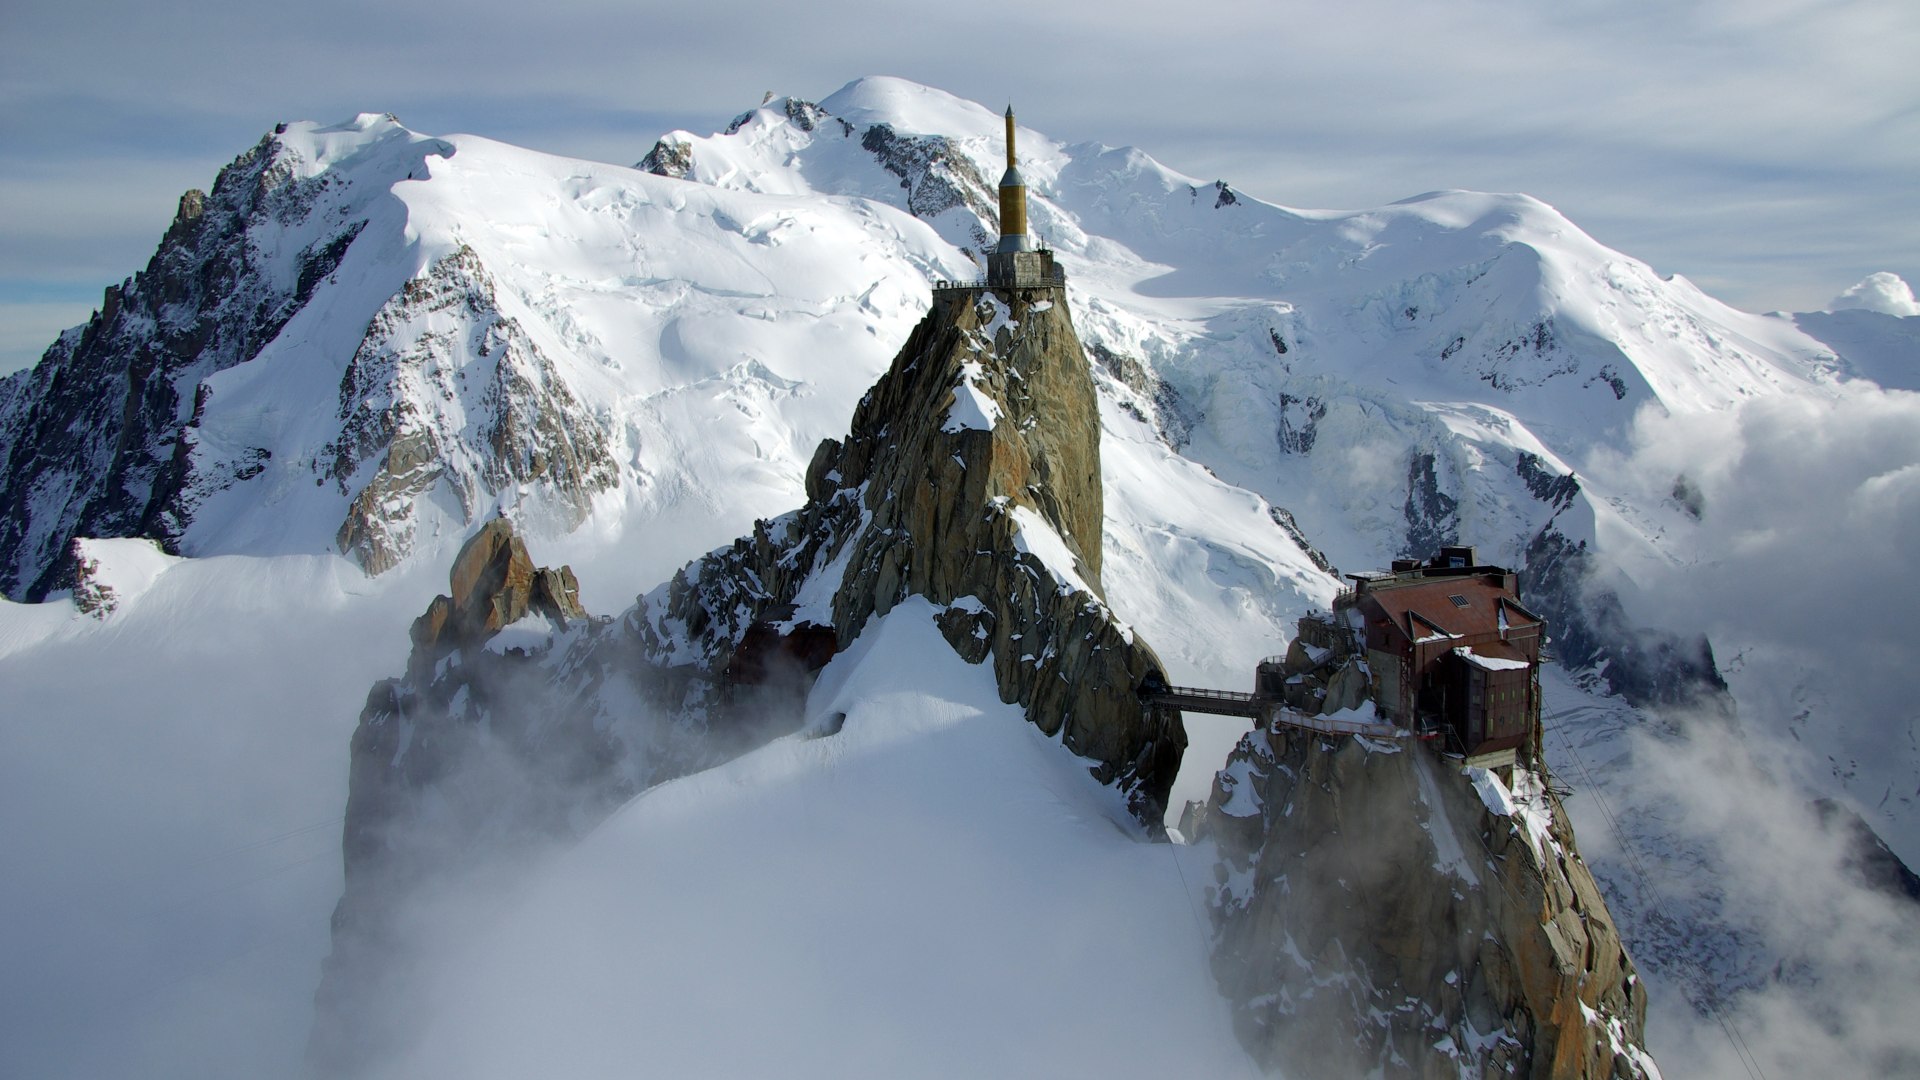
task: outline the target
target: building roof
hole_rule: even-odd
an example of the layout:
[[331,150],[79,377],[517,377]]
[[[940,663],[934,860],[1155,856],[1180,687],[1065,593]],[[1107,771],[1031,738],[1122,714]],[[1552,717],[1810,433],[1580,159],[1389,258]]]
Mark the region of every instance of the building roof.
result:
[[1521,606],[1513,597],[1486,576],[1459,576],[1438,577],[1385,589],[1367,589],[1357,599],[1357,604],[1376,610],[1414,640],[1431,636],[1435,629],[1457,637],[1497,634],[1503,629],[1513,630],[1537,627],[1542,620]]

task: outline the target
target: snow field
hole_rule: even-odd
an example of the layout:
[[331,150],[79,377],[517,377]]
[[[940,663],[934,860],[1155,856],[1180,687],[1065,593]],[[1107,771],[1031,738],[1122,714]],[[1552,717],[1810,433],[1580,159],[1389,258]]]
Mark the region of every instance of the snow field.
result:
[[444,963],[439,1019],[393,1076],[719,1076],[1242,1075],[1247,1067],[1207,970],[1206,946],[1174,860],[1184,859],[1189,880],[1207,869],[1191,849],[1147,842],[1112,792],[1093,783],[1083,763],[1000,701],[990,670],[959,661],[933,624],[934,606],[914,597],[893,609],[825,670],[807,705],[810,729],[844,713],[837,735],[788,737],[724,766],[646,792],[494,912],[491,924]]

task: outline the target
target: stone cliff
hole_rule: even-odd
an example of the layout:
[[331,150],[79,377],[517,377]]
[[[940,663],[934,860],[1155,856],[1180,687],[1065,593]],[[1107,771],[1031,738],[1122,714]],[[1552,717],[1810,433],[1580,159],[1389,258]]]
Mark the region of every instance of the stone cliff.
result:
[[[1544,1078],[1658,1077],[1642,1038],[1647,997],[1593,876],[1577,850],[1571,826],[1539,763],[1527,755],[1511,770],[1468,768],[1422,741],[1332,737],[1276,724],[1247,733],[1217,775],[1209,802],[1189,805],[1182,832],[1214,845],[1219,858],[1208,898],[1216,930],[1213,965],[1244,1045],[1267,1068],[1317,1062],[1315,1074],[1434,1078],[1466,1075]],[[1334,694],[1339,674],[1328,685],[1327,704],[1365,708],[1365,691]]]
[[1089,369],[1059,288],[942,290],[888,372],[860,403],[847,439],[822,443],[807,473],[808,505],[686,568],[668,586],[643,600],[638,616],[658,655],[717,672],[754,623],[772,618],[788,629],[810,622],[831,627],[842,647],[857,637],[869,618],[916,594],[946,607],[940,623],[949,642],[970,662],[992,662],[1003,700],[1023,704],[1033,723],[1096,763],[1097,777],[1122,789],[1142,823],[1158,823],[1186,740],[1176,714],[1143,708],[1134,691],[1160,661],[1103,603],[1100,585],[1103,501],[1100,479],[1098,411]]
[[436,261],[380,307],[340,381],[337,416],[340,428],[323,473],[351,503],[335,538],[340,550],[374,574],[390,569],[411,552],[424,498],[441,491],[459,508],[460,525],[475,521],[495,502],[517,503],[517,492],[539,492],[527,507],[512,506],[517,517],[532,512],[534,504],[568,530],[586,520],[595,494],[618,480],[604,422],[587,409],[520,324],[502,313],[494,280],[473,250],[464,246]]

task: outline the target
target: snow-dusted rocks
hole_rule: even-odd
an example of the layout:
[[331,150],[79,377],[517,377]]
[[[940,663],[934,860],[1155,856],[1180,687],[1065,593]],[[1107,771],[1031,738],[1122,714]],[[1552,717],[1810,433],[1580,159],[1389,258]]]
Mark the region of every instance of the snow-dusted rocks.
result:
[[462,548],[449,574],[450,593],[437,596],[411,627],[412,651],[404,677],[383,680],[371,689],[352,740],[344,839],[345,887],[334,912],[332,946],[318,991],[309,1055],[323,1076],[350,1076],[404,1047],[421,1016],[411,969],[423,947],[422,929],[409,923],[421,906],[449,891],[514,880],[518,858],[542,840],[572,838],[668,768],[652,750],[660,684],[645,664],[606,665],[592,651],[614,631],[582,610],[572,570],[537,567],[507,520],[495,517]]
[[159,576],[181,560],[167,554],[151,541],[137,539],[93,540],[75,538],[71,543],[68,558],[72,571],[72,603],[80,611],[102,621],[150,587]]
[[629,515],[673,519],[685,545],[662,557],[648,582],[762,514],[797,502],[807,453],[834,432],[924,308],[928,277],[966,277],[966,260],[903,210],[833,195],[724,191],[613,166],[550,157],[473,137],[429,138],[371,114],[341,125],[285,124],[225,170],[209,195],[190,192],[147,272],[111,290],[99,316],[56,341],[39,366],[0,382],[0,592],[38,598],[70,583],[62,556],[71,537],[147,537],[184,556],[342,553],[377,573],[418,552],[444,558],[496,511],[539,536],[559,536],[598,511],[611,532]]
[[1401,1077],[1658,1078],[1641,1035],[1647,999],[1596,883],[1577,850],[1564,810],[1536,772],[1515,769],[1511,787],[1492,771],[1463,769],[1422,745],[1343,739],[1282,727],[1245,736],[1220,773],[1201,828],[1220,853],[1209,900],[1217,928],[1213,970],[1234,1007],[1237,1031],[1256,1059],[1273,1068],[1311,1061],[1317,1074]]
[[[715,136],[668,135],[639,171],[537,154],[470,136],[428,139],[374,114],[337,126],[292,123],[241,158],[205,197],[190,196],[148,272],[111,292],[97,321],[62,336],[38,369],[0,381],[0,588],[17,597],[57,591],[73,537],[156,537],[193,563],[159,562],[83,539],[100,571],[72,584],[89,605],[112,589],[122,608],[104,622],[11,604],[16,625],[70,632],[83,668],[130,624],[203,637],[214,623],[189,617],[203,581],[284,608],[291,573],[327,576],[327,600],[365,613],[408,574],[338,584],[331,554],[440,566],[499,509],[541,547],[564,544],[601,610],[615,610],[715,545],[750,535],[631,615],[605,626],[521,615],[432,673],[445,683],[407,698],[413,730],[496,738],[504,699],[478,710],[472,672],[515,667],[568,708],[540,722],[621,733],[621,773],[594,800],[661,775],[662,746],[708,745],[715,672],[779,594],[807,619],[837,620],[843,581],[898,596],[902,569],[841,465],[849,416],[927,309],[928,283],[977,277],[969,252],[994,223],[973,178],[998,173],[999,114],[901,80],[865,79],[815,104],[776,99]],[[1549,207],[1521,196],[1442,192],[1367,211],[1296,211],[1165,169],[1145,153],[1021,132],[1034,227],[1069,273],[1067,298],[1094,365],[1104,503],[1097,551],[1038,506],[1013,505],[1011,556],[976,574],[958,553],[937,573],[1110,626],[1056,576],[1075,578],[1154,645],[1174,681],[1231,687],[1285,643],[1294,617],[1331,599],[1337,574],[1454,537],[1529,573],[1529,602],[1551,607],[1561,659],[1582,666],[1549,690],[1559,735],[1606,765],[1567,804],[1580,816],[1604,790],[1634,843],[1657,850],[1688,881],[1716,840],[1685,819],[1658,823],[1671,791],[1633,781],[1661,756],[1628,750],[1646,715],[1583,690],[1631,672],[1634,652],[1680,659],[1643,687],[1711,684],[1713,663],[1692,621],[1713,599],[1675,611],[1665,638],[1643,636],[1644,584],[1706,578],[1726,553],[1727,502],[1694,452],[1640,486],[1608,463],[1652,416],[1741,440],[1722,419],[1746,402],[1819,401],[1848,378],[1915,388],[1917,319],[1877,309],[1785,317],[1743,314],[1590,239]],[[1826,666],[1814,650],[1748,650],[1749,620],[1728,618],[1712,639],[1756,746],[1769,735],[1761,672],[1802,690],[1770,733],[1798,740],[1794,804],[1814,793],[1842,797],[1912,860],[1916,757],[1899,713],[1873,714],[1820,695],[1875,673],[1852,655]],[[1699,903],[1670,923],[1615,907],[1636,948],[1729,940],[1742,969],[1765,974],[1790,955],[1713,929],[1715,904]],[[998,665],[1025,663],[1005,614],[970,592],[937,613],[949,645]],[[235,696],[211,660],[154,726],[195,726],[201,710],[260,711],[272,692]],[[1010,414],[939,404],[953,440],[1009,437]],[[676,742],[632,720],[657,700],[697,738]],[[1684,996],[1657,982],[1658,1033],[1686,1029]],[[435,757],[413,741],[381,766],[426,775]],[[1611,884],[1626,885],[1629,854],[1587,853]],[[1208,774],[1237,734],[1212,736]],[[968,386],[998,402],[986,367]],[[143,595],[136,568],[167,566]]]
[[526,491],[526,505],[514,505],[518,515],[549,519],[569,530],[589,516],[593,495],[614,485],[619,475],[602,421],[586,408],[519,323],[501,314],[495,283],[472,248],[464,246],[435,262],[379,310],[348,366],[339,391],[340,436],[326,474],[352,501],[337,536],[338,547],[373,574],[390,568],[411,551],[422,499],[436,497],[449,505],[462,526],[505,496]]
[[211,397],[205,379],[256,357],[324,286],[365,224],[366,191],[396,180],[439,144],[413,136],[389,121],[368,119],[352,138],[330,140],[322,133],[304,141],[271,134],[220,172],[209,194],[191,190],[181,197],[178,214],[145,271],[106,291],[101,309],[86,325],[62,334],[35,368],[12,374],[0,396],[0,592],[36,599],[68,582],[71,570],[60,560],[72,538],[146,536],[176,547],[206,496],[261,473],[272,452],[256,442],[227,446],[218,454],[201,445],[199,425]]
[[808,504],[796,513],[757,526],[754,535],[697,562],[642,602],[642,617],[663,655],[717,671],[754,622],[773,617],[789,628],[808,623],[833,627],[843,648],[859,637],[870,618],[917,594],[945,608],[939,623],[954,648],[971,663],[991,659],[1003,700],[1023,704],[1031,721],[1095,764],[1095,776],[1122,789],[1142,823],[1158,823],[1186,740],[1176,717],[1142,707],[1135,690],[1161,662],[1107,606],[1101,591],[1103,504],[1097,398],[1061,289],[942,289],[888,372],[862,400],[847,438],[823,443],[808,470]]
[[[415,624],[407,677],[375,686],[355,734],[346,833],[347,880],[315,1030],[314,1057],[325,1067],[351,1073],[405,1046],[416,1010],[402,968],[410,949],[405,914],[434,891],[456,887],[476,861],[500,867],[531,837],[565,837],[592,826],[623,799],[666,779],[715,765],[800,726],[807,675],[768,687],[763,663],[737,663],[751,633],[766,638],[823,631],[838,648],[854,648],[876,619],[914,598],[964,661],[989,665],[1000,696],[1061,745],[1051,751],[1087,771],[1133,814],[1142,841],[1156,833],[1186,740],[1176,715],[1143,705],[1135,690],[1160,661],[1106,606],[1100,592],[1103,515],[1098,410],[1089,367],[1058,289],[943,289],[887,374],[862,401],[846,439],[823,442],[808,472],[808,505],[691,564],[616,621],[585,619],[570,570],[537,570],[507,521],[491,520],[455,559],[450,589]],[[943,424],[959,393],[986,398],[995,419],[980,426]]]
[[[1255,1058],[1274,1069],[1309,1060],[1328,1075],[1431,1077],[1463,1075],[1580,1078],[1659,1076],[1643,1046],[1647,996],[1539,757],[1536,730],[1503,765],[1471,768],[1435,740],[1334,737],[1275,722],[1245,734],[1216,775],[1207,801],[1186,806],[1180,832],[1218,853],[1209,900],[1215,926],[1213,969],[1233,1007],[1239,1036]],[[1299,712],[1371,718],[1376,688],[1358,636],[1364,619],[1358,608],[1303,617],[1283,663],[1284,703]],[[1474,657],[1474,663],[1528,666],[1529,660]]]

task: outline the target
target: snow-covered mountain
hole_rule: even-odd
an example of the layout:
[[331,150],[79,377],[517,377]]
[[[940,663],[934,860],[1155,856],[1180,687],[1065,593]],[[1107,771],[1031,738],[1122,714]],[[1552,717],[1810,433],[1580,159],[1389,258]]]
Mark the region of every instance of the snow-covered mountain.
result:
[[[815,445],[845,432],[856,405],[928,306],[932,281],[973,279],[993,218],[1001,119],[988,109],[897,79],[861,79],[817,103],[775,98],[715,135],[666,134],[635,169],[555,158],[471,136],[423,137],[377,114],[336,126],[289,124],[234,162],[205,197],[190,193],[149,269],[110,291],[98,317],[58,340],[38,367],[0,382],[0,580],[15,599],[108,587],[118,608],[97,629],[6,606],[14,670],[121,626],[195,626],[191,611],[137,610],[193,594],[167,579],[244,565],[303,566],[334,552],[381,576],[362,584],[282,585],[288,598],[381,593],[386,610],[417,610],[421,583],[497,510],[521,526],[543,561],[576,563],[591,611],[615,611],[695,557],[802,503]],[[1861,376],[1897,387],[1913,318],[1868,310],[1789,318],[1741,313],[1594,241],[1549,207],[1525,196],[1442,191],[1359,212],[1290,210],[1171,171],[1138,150],[1057,141],[1020,129],[1035,232],[1057,252],[1100,399],[1106,602],[1149,640],[1176,681],[1236,687],[1338,588],[1337,574],[1463,541],[1546,589],[1580,668],[1555,686],[1563,774],[1614,805],[1568,801],[1590,849],[1618,818],[1624,849],[1589,853],[1608,889],[1642,894],[1634,864],[1704,865],[1721,836],[1649,816],[1663,795],[1645,780],[1672,731],[1602,688],[1673,702],[1724,675],[1754,740],[1818,738],[1819,750],[1768,762],[1788,799],[1833,796],[1856,808],[1910,864],[1919,854],[1920,753],[1904,716],[1854,711],[1815,653],[1786,651],[1747,624],[1673,608],[1662,586],[1723,559],[1711,474],[1637,449],[1660,424],[1703,427],[1752,412],[1848,401]],[[1783,959],[1731,894],[1676,871],[1662,901],[1622,911],[1622,932],[1654,980],[1652,1036],[1691,1023],[1661,988],[1701,983],[1700,962],[1731,988],[1768,986]],[[1200,797],[1237,733],[1197,726],[1173,803]],[[188,563],[95,538],[152,537]],[[342,676],[360,689],[399,666],[397,656]],[[352,688],[333,695],[343,722],[359,707]]]

